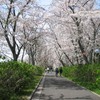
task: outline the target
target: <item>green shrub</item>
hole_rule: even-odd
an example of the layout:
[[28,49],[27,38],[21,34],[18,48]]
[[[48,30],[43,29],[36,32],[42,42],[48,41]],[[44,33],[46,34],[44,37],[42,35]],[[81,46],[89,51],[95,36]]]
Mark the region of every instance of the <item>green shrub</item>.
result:
[[63,67],[63,76],[64,76],[70,79],[74,80],[75,72],[76,66],[71,67],[73,66],[69,67]]
[[43,69],[39,67],[33,66],[26,63],[15,62],[11,61],[13,62],[6,62],[0,63],[0,100],[15,100],[13,95],[21,94],[19,93],[22,91],[29,86],[30,86],[31,83],[33,83],[33,80],[35,85],[35,79],[36,81],[35,76],[36,74],[40,74],[40,76],[43,72]]
[[92,82],[90,83],[96,82],[96,77],[97,75],[96,70],[97,70],[95,66],[96,65],[85,65],[81,67],[79,67],[81,66],[77,67],[76,72],[76,80],[84,82]]
[[87,64],[89,65],[78,66],[74,67],[76,66],[70,67],[64,67],[63,70],[64,70],[63,73],[64,76],[69,78],[82,85],[91,90],[99,89],[100,91],[100,64]]

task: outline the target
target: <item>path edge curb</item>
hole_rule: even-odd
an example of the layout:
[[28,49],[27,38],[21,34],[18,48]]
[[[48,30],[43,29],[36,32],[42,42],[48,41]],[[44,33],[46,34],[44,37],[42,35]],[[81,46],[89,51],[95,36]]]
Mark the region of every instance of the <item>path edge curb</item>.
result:
[[32,100],[33,97],[38,88],[42,81],[45,75],[44,72],[42,77],[36,86],[31,95],[30,95],[28,100]]
[[63,78],[67,79],[67,80],[72,82],[72,83],[76,84],[81,87],[85,89],[93,94],[98,96],[99,98],[100,96],[100,95],[96,93],[95,92],[90,90],[83,86],[75,82],[70,79],[63,76]]

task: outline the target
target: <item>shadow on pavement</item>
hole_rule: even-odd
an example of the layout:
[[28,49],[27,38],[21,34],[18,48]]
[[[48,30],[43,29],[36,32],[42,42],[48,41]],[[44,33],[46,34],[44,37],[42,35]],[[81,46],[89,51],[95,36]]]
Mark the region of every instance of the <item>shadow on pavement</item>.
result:
[[44,87],[48,87],[46,88],[52,87],[56,87],[56,89],[68,89],[68,87],[71,91],[71,89],[78,90],[86,90],[82,87],[81,87],[74,83],[70,81],[65,80],[62,78],[56,77],[58,78],[53,78],[47,77],[45,80]]
[[53,96],[54,95],[46,95],[42,94],[40,98],[40,100],[88,100],[92,100],[89,96],[81,97],[67,98],[66,99],[62,93],[61,96],[57,98],[54,99]]

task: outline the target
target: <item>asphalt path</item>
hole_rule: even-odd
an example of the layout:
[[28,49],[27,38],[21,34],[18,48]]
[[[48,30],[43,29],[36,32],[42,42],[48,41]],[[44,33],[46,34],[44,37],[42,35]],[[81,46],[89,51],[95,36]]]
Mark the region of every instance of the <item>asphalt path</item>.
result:
[[54,72],[48,72],[50,73],[46,73],[46,74],[43,79],[43,80],[37,90],[37,91],[33,97],[32,100],[100,100],[100,96],[95,94],[88,90],[83,87],[80,86],[71,81],[66,79],[67,78],[59,77],[61,76],[56,77]]

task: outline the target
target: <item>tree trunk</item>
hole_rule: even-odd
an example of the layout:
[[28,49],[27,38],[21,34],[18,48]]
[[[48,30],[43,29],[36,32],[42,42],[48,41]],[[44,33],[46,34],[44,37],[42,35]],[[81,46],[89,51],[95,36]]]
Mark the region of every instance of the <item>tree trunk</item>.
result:
[[85,53],[84,55],[85,52],[83,47],[81,43],[81,42],[80,38],[78,41],[79,47],[81,51],[81,52],[83,55],[83,57],[87,65],[89,63],[87,57]]
[[18,55],[14,53],[13,56],[13,60],[16,61],[18,60]]

